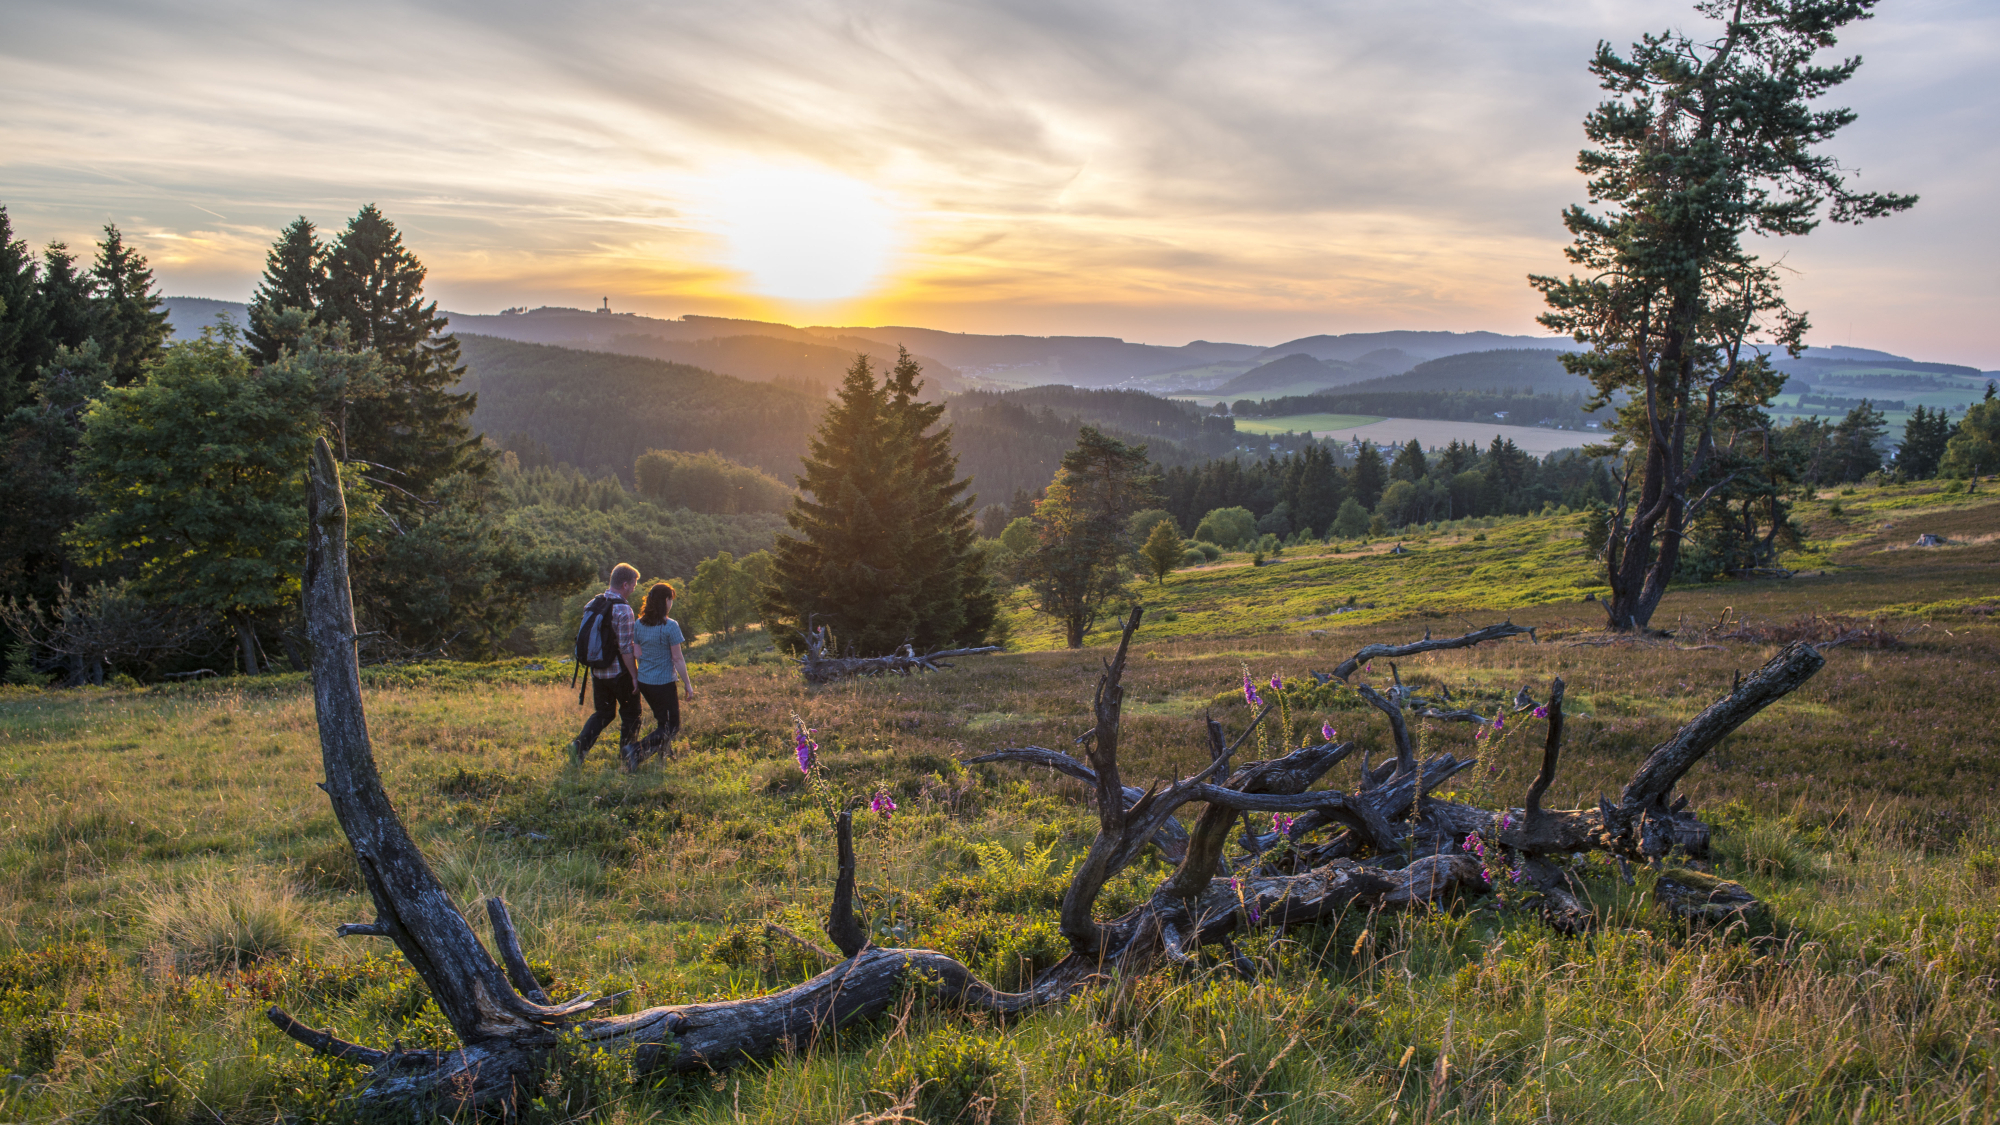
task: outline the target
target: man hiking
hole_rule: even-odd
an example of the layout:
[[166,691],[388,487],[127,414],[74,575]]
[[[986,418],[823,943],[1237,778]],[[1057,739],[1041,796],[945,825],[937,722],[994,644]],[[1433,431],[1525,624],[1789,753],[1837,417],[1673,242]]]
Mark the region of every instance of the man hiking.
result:
[[636,688],[639,651],[634,632],[635,615],[629,601],[640,579],[636,568],[620,562],[611,572],[609,588],[592,599],[585,609],[576,644],[576,661],[591,668],[590,691],[595,709],[569,747],[569,755],[580,766],[589,750],[616,714],[621,726],[619,744],[631,743],[641,724],[640,699]]

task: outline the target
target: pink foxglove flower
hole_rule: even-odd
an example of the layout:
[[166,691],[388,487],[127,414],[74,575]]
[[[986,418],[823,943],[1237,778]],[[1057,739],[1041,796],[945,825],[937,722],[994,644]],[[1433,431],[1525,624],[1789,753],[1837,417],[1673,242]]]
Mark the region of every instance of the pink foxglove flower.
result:
[[1275,691],[1283,691],[1283,682],[1281,676],[1275,672],[1271,676],[1269,681],[1271,688]]
[[1533,713],[1534,717],[1545,719],[1548,717],[1548,711],[1546,705],[1539,705],[1534,708]]
[[1288,835],[1295,821],[1295,817],[1285,814],[1275,814],[1274,819],[1274,828],[1281,835]]
[[886,819],[896,810],[897,806],[892,797],[886,790],[878,790],[871,801],[870,810],[880,814]]
[[1331,725],[1329,721],[1323,721],[1321,732],[1324,739],[1329,743],[1337,739],[1337,730]]
[[1262,701],[1250,676],[1246,671],[1244,675],[1243,684],[1244,695],[1247,703],[1252,706],[1262,705]]
[[796,732],[795,741],[795,756],[802,773],[809,775],[816,756],[817,745],[811,737],[814,729],[805,727],[803,723],[795,721]]

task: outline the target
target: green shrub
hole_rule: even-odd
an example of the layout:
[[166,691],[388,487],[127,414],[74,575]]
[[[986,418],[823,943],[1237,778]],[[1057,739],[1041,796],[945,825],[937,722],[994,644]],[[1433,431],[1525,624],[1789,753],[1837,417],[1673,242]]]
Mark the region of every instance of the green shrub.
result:
[[918,1116],[934,1125],[965,1121],[1017,1122],[1021,1104],[1020,1064],[1003,1040],[976,1035],[948,1027],[922,1037],[895,1065],[878,1068],[875,1084],[878,1092],[896,1099],[916,1087]]

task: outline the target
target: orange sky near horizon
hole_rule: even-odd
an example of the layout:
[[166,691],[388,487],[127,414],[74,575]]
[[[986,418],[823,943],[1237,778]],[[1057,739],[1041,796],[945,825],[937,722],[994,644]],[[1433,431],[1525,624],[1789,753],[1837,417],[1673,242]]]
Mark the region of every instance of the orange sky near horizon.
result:
[[[284,12],[236,1],[187,6],[29,2],[12,5],[0,51],[0,194],[19,238],[84,245],[110,220],[149,256],[167,293],[244,300],[276,231],[298,213],[333,229],[367,201],[383,207],[430,269],[429,293],[455,312],[555,304],[672,316],[695,313],[823,324],[913,324],[960,331],[1104,335],[1176,345],[1197,338],[1272,344],[1311,333],[1411,328],[1535,333],[1539,304],[1524,275],[1564,270],[1559,210],[1582,199],[1579,121],[1599,96],[1583,65],[1598,38],[1619,42],[1695,18],[1682,3],[1557,0],[1530,8],[1419,0],[1390,12],[1359,4],[901,4],[863,12],[790,0],[757,0],[717,13],[691,5],[576,11],[340,2]],[[1861,172],[1863,187],[1921,193],[1914,213],[1777,244],[1794,304],[1812,313],[1815,342],[2000,368],[1996,229],[1986,212],[2000,154],[1987,123],[2000,105],[1993,67],[2000,15],[1971,0],[1903,1],[1846,37],[1868,62],[1836,98],[1861,115],[1828,149]]]

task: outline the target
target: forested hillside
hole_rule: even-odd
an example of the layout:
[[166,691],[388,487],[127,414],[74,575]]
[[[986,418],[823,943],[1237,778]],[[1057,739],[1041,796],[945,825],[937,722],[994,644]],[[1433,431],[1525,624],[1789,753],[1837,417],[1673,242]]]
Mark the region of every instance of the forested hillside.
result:
[[947,421],[953,426],[961,473],[972,477],[978,505],[1008,502],[1018,490],[1032,493],[1049,483],[1064,453],[1075,445],[1081,425],[1094,425],[1122,441],[1146,445],[1150,459],[1161,466],[1190,466],[1253,445],[1258,452],[1295,448],[1307,443],[1304,437],[1270,439],[1237,434],[1231,419],[1136,391],[1082,389],[1065,386],[1048,386],[1000,394],[974,392],[951,399]]
[[760,468],[789,483],[824,403],[817,396],[782,385],[748,382],[681,363],[465,335],[458,337],[467,370],[465,387],[479,394],[473,427],[493,435],[523,434],[547,446],[550,456],[596,475],[615,473],[630,484],[636,458],[652,449],[712,451]]

